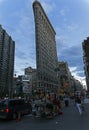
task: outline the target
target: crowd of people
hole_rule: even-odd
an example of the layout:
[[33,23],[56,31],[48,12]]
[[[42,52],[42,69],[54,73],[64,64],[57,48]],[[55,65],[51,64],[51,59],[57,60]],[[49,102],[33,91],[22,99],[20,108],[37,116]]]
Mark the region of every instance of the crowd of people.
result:
[[[70,104],[70,96],[66,95],[64,97],[60,96],[53,98],[52,97],[50,101],[50,98],[45,100],[45,101],[41,99],[41,100],[39,103],[38,100],[34,101],[35,107],[37,111],[44,111],[44,109],[41,107],[43,107],[46,108],[44,107],[45,105],[44,103],[43,105],[43,102],[46,103],[46,104],[47,109],[45,109],[46,111],[47,113],[47,110],[50,111],[51,115],[53,113],[57,113],[55,114],[59,115],[63,114],[62,107],[63,109],[63,105],[64,103],[65,107],[68,107]],[[75,93],[74,98],[77,110],[78,110],[80,114],[81,116],[84,110],[84,98],[85,98],[83,94],[81,93]]]

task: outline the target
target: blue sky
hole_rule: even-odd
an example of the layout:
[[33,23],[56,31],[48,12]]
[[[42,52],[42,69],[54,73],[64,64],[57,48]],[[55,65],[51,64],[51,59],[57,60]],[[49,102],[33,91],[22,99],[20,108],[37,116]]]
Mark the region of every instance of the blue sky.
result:
[[[82,80],[83,82],[84,77],[83,62],[82,55],[83,57],[82,44],[83,40],[87,38],[89,35],[89,0],[39,0],[41,3],[53,27],[56,32],[56,40],[57,50],[58,60],[68,62],[69,67],[72,74],[74,76]],[[35,45],[35,30],[34,17],[33,13],[32,4],[34,0],[0,0],[0,23],[2,26],[13,39],[15,42],[15,71],[14,73],[18,75],[23,74],[24,74],[24,68],[31,66],[35,68],[36,66]]]

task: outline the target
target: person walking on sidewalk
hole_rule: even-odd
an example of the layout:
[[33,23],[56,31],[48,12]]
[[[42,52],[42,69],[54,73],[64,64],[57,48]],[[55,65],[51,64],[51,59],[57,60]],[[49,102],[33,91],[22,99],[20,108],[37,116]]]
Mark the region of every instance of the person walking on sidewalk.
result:
[[76,98],[76,106],[81,116],[82,112],[82,107],[81,102],[81,98],[82,97],[78,96]]

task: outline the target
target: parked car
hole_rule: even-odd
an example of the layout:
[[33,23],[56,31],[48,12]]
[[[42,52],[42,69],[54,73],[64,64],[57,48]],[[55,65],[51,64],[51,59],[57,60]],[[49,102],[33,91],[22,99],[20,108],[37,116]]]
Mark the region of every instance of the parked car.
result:
[[31,104],[27,102],[23,99],[3,99],[5,100],[1,100],[0,103],[0,118],[5,119],[17,119],[18,118],[18,114],[20,114],[22,116],[28,114],[30,114],[32,110],[32,108]]

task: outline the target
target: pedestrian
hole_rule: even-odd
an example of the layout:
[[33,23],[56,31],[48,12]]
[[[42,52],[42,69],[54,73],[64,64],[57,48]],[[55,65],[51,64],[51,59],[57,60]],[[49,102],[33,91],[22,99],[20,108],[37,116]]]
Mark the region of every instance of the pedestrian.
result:
[[60,99],[57,99],[57,113],[58,115],[62,115],[63,113],[61,110],[61,103]]
[[82,112],[82,107],[81,102],[81,98],[82,97],[78,96],[76,98],[76,106],[81,116]]
[[68,107],[69,105],[69,99],[67,95],[64,97],[65,106]]

